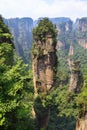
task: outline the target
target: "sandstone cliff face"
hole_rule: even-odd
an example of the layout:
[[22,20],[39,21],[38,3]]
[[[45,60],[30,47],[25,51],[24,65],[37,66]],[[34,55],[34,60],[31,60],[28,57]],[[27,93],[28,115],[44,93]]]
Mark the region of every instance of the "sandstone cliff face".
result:
[[[79,61],[75,62],[75,61],[69,58],[68,61],[69,66],[70,68],[71,74],[69,88],[69,92],[71,93],[75,92],[73,93],[78,94],[81,90],[82,85],[83,81],[82,76],[80,72],[80,62]],[[76,130],[87,130],[87,114],[85,110],[84,112],[82,111],[80,112],[79,110],[78,118],[76,124]],[[70,44],[69,56],[73,56],[74,52],[74,47],[71,45]]]
[[69,92],[76,92],[76,93],[80,91],[81,87],[81,83],[82,79],[81,74],[79,69],[80,65],[79,62],[75,62],[71,60],[70,63],[71,71],[71,75],[69,88]]
[[[50,91],[54,84],[55,72],[55,67],[57,64],[56,53],[55,48],[56,46],[51,35],[46,35],[46,39],[45,42],[39,40],[34,42],[32,53],[32,61],[33,75],[34,89],[35,93],[35,97],[39,97],[37,96],[45,93],[45,96],[49,94]],[[46,108],[41,108],[42,104],[41,103],[41,99],[39,102],[40,104],[36,106],[34,106],[35,113],[37,122],[38,122],[40,128],[44,128],[42,129],[46,130],[46,128],[48,124],[50,113],[50,109],[48,105]],[[40,111],[42,111],[41,113],[40,115]],[[39,107],[40,105],[40,109]],[[36,103],[37,105],[37,102]]]
[[31,47],[33,39],[32,36],[33,22],[34,21],[30,18],[20,18],[22,19],[18,18],[14,18],[10,19],[6,19],[4,20],[6,24],[6,26],[7,24],[14,38],[14,40],[16,51],[19,56],[23,56],[22,57],[25,62],[29,62],[29,51]]
[[78,44],[84,48],[85,49],[87,49],[87,39],[78,39]]
[[[72,68],[73,60],[71,60],[70,56],[68,59],[68,63],[70,71],[72,72]],[[74,52],[74,48],[71,44],[69,50],[69,54],[67,55],[72,56],[73,56]],[[72,79],[72,73],[71,75],[71,79]],[[70,82],[71,85],[71,80]]]
[[70,20],[68,21],[59,23],[58,27],[59,33],[59,34],[62,33],[63,34],[69,31],[71,32],[73,28],[72,24],[73,26],[73,22]]
[[[70,81],[69,88],[69,92],[75,92],[76,93],[80,91],[81,87],[82,77],[81,78],[80,67],[80,62],[79,61],[75,62],[75,61],[71,59],[73,58],[70,58],[68,59],[68,63],[71,73]],[[70,47],[69,52],[69,56],[73,56],[74,52],[74,48],[71,44]]]
[[87,113],[84,118],[78,119],[76,125],[76,130],[87,130]]
[[54,68],[56,64],[55,48],[54,47],[52,38],[49,34],[46,39],[46,42],[45,43],[40,41],[36,42],[34,46],[33,59],[33,65],[34,81],[35,93],[46,92],[47,92],[52,88],[54,81]]
[[75,33],[76,31],[76,36],[78,44],[84,48],[85,49],[87,49],[87,18],[84,17],[80,19],[77,19],[75,24],[76,28]]
[[[80,72],[80,62],[78,61],[76,62],[69,58],[68,61],[69,66],[70,68],[71,74],[69,87],[69,91],[70,93],[75,92],[73,93],[77,94],[81,91],[82,83],[83,85],[83,80],[82,76]],[[84,108],[84,112],[83,110],[78,112],[79,114],[78,113],[78,118],[76,124],[76,130],[87,130],[87,113],[85,109],[85,106]],[[74,49],[72,45],[70,45],[69,56],[73,56],[74,52]],[[80,107],[83,107],[83,103],[82,106]]]
[[62,50],[62,47],[64,47],[63,41],[62,43],[59,39],[57,42],[57,43],[56,47],[57,51]]
[[76,21],[76,27],[78,31],[85,32],[87,31],[87,18],[86,17],[82,17],[84,18],[78,19]]
[[71,44],[70,47],[69,52],[69,56],[73,56],[74,54],[74,48]]

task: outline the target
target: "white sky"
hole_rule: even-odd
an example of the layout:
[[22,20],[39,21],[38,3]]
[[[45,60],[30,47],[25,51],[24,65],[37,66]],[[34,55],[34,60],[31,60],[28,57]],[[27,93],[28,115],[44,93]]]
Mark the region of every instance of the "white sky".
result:
[[39,17],[69,17],[73,20],[77,19],[75,18],[87,17],[87,0],[0,0],[0,13],[3,17],[7,18],[22,17],[30,17],[34,19],[37,19]]

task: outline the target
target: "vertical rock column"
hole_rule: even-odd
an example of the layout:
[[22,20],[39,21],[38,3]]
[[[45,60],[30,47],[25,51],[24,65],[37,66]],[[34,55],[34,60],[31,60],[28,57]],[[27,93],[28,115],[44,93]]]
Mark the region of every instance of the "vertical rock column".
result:
[[[83,84],[83,80],[80,70],[80,62],[78,61],[76,62],[70,59],[68,59],[68,63],[70,68],[71,74],[70,83],[69,87],[69,91],[70,93],[74,92],[75,94],[79,94],[79,93],[81,90],[81,88]],[[87,112],[85,106],[84,107],[82,103],[79,107],[80,107],[80,110],[78,112],[78,118],[76,124],[76,130],[87,130]],[[71,56],[73,55],[72,51],[73,53],[72,49],[73,50],[70,46],[70,51],[69,55]],[[82,109],[83,107],[83,111]]]
[[[71,73],[70,83],[69,88],[69,92],[73,92],[77,94],[80,94],[78,93],[82,90],[81,89],[83,83],[83,79],[82,76],[80,72],[80,65],[79,64],[81,63],[77,62],[72,61],[74,60],[69,60],[69,62]],[[78,112],[78,118],[76,124],[76,130],[87,130],[87,111],[84,109],[86,109],[84,105],[83,107],[83,104],[80,106],[79,106],[81,110],[79,111]],[[83,111],[82,109],[83,108]]]
[[77,93],[80,92],[81,88],[82,80],[82,76],[80,70],[80,65],[79,61],[75,62],[72,60],[69,61],[70,63],[71,77],[70,79],[69,92],[73,92]]
[[80,61],[74,61],[72,58],[74,54],[74,48],[72,44],[70,45],[69,54],[68,63],[70,70],[71,74],[69,88],[69,92],[73,92],[76,93],[80,92],[82,81],[82,76],[80,70]]
[[[57,61],[56,53],[55,48],[55,46],[51,35],[47,35],[46,37],[46,41],[45,42],[37,41],[34,42],[32,57],[32,63],[33,73],[34,89],[35,93],[35,97],[39,97],[38,96],[45,93],[45,96],[48,95],[48,94],[53,86],[54,86],[54,80],[55,72],[55,68]],[[40,128],[46,129],[48,123],[50,110],[49,107],[44,107],[46,108],[41,107],[42,103],[41,105],[40,103],[37,109],[35,105],[34,111],[35,109],[36,118]],[[39,101],[40,99],[39,103],[42,102],[40,98]]]
[[86,115],[84,117],[80,118],[78,118],[76,125],[76,130],[87,130],[87,112]]

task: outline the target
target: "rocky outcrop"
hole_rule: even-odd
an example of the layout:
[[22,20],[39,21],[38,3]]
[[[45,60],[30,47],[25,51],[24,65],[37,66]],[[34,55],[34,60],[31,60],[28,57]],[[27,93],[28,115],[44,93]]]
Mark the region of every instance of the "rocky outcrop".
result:
[[[45,97],[45,96],[49,94],[51,89],[54,85],[55,72],[55,68],[57,64],[57,60],[55,48],[56,46],[51,35],[49,34],[50,35],[46,35],[46,37],[44,38],[46,38],[45,42],[39,40],[34,42],[32,53],[32,60],[33,76],[34,85],[35,97],[39,97],[38,96],[38,95],[45,94],[44,99]],[[34,106],[35,113],[36,115],[36,119],[39,125],[39,127],[43,129],[44,130],[46,130],[46,128],[48,124],[50,112],[50,110],[49,106],[48,106],[44,108],[42,105],[42,99],[37,100],[37,98],[36,98],[36,102]]]
[[59,40],[58,39],[56,47],[57,51],[62,50],[62,47],[65,45]]
[[73,56],[74,54],[74,48],[72,44],[70,46],[69,52],[69,56]]
[[55,24],[58,30],[58,34],[63,33],[63,34],[68,31],[72,31],[72,29],[73,25],[72,27],[73,23],[70,18],[65,17],[67,18],[64,17],[60,17],[58,18],[53,18],[49,19],[54,23],[52,24]]
[[76,125],[76,130],[87,130],[87,113],[84,118],[79,118],[81,119],[78,118]]
[[56,64],[57,61],[56,60],[55,49],[53,43],[54,45],[51,35],[47,35],[46,40],[46,42],[45,43],[40,41],[39,41],[35,43],[34,42],[33,58],[33,68],[34,78],[34,82],[35,92],[36,94],[42,92],[50,92],[48,91],[52,88],[54,81],[54,68]]
[[59,23],[57,27],[59,32],[59,34],[65,34],[67,32],[71,32],[73,28],[72,24],[73,26],[73,22],[71,20],[67,20],[69,21]]
[[48,124],[50,113],[50,107],[48,97],[49,93],[50,95],[51,90],[55,85],[55,80],[57,64],[56,48],[57,38],[56,40],[57,35],[57,31],[55,27],[52,23],[48,18],[43,18],[45,19],[40,20],[37,26],[33,29],[33,33],[34,41],[32,49],[32,59],[33,77],[34,86],[35,98],[34,109],[35,113],[36,121],[38,125],[38,129],[40,130],[41,129],[46,130]]
[[[72,72],[72,68],[73,60],[71,60],[71,56],[73,56],[74,52],[74,48],[71,43],[69,50],[69,54],[67,55],[69,55],[68,62],[69,67],[71,72]],[[71,77],[72,77],[72,76],[71,75]]]
[[78,44],[84,48],[85,49],[87,49],[87,39],[78,39]]
[[87,17],[82,17],[84,18],[78,19],[76,20],[75,27],[76,27],[75,30],[75,36],[77,40],[77,43],[85,49],[87,49]]
[[72,60],[70,61],[71,71],[71,75],[69,88],[69,92],[75,92],[76,93],[80,92],[82,79],[81,74],[79,69],[80,67],[80,62],[79,61],[75,62]]
[[69,92],[73,92],[77,93],[80,92],[82,80],[82,78],[80,70],[80,62],[78,61],[75,62],[72,58],[72,57],[74,54],[74,48],[71,44],[70,46],[69,53],[68,63],[70,70],[71,74],[69,88]]
[[[73,61],[71,55],[72,57],[74,53],[74,49],[72,45],[70,45],[69,56],[71,57],[68,59],[68,63],[70,68],[71,74],[69,88],[69,92],[72,93],[77,94],[81,91],[82,83],[83,85],[83,80],[80,70],[80,62],[78,61],[75,62],[74,59]],[[82,111],[79,111],[78,118],[76,124],[76,130],[87,130],[87,111],[86,113],[85,108],[84,106],[84,111],[83,111],[81,107],[81,109]],[[83,103],[82,106],[80,106],[83,107]]]
[[[83,85],[83,80],[80,70],[80,62],[79,61],[75,62],[74,59],[73,61],[71,57],[68,59],[68,63],[70,68],[71,74],[69,88],[69,92],[71,93],[75,92],[73,93],[77,94],[81,91],[82,83]],[[78,116],[78,118],[76,124],[76,130],[87,130],[87,111],[86,111],[84,106],[83,105],[82,103],[81,110],[77,113],[79,113]],[[74,53],[74,49],[72,45],[71,44],[69,52],[69,56],[74,56],[73,55]],[[84,108],[82,111],[83,106]]]
[[87,17],[84,17],[80,19],[77,19],[75,25],[77,30],[81,32],[86,32],[87,30]]

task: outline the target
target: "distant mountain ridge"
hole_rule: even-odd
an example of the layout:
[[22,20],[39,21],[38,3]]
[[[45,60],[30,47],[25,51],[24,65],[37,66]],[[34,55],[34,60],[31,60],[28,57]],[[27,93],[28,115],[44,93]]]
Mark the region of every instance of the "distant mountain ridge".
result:
[[[85,44],[87,40],[86,41],[87,37],[87,18],[85,17],[86,18],[77,19],[75,23],[69,18],[65,17],[59,17],[57,18],[49,18],[53,23],[54,24],[56,25],[58,32],[58,41],[57,48],[58,50],[63,48],[68,49],[69,47],[70,42],[73,42],[74,40],[78,40],[77,41],[81,46],[85,47],[86,46],[82,44]],[[33,28],[33,27],[37,26],[39,20],[43,19],[41,18],[37,18],[39,19],[34,21],[32,18],[24,17],[26,18],[19,18],[5,19],[4,21],[8,26],[9,27],[12,34],[13,34],[16,50],[19,55],[22,56],[22,57],[27,64],[29,60],[29,55],[33,40],[32,32]],[[66,40],[68,37],[68,41]],[[69,41],[69,45],[68,43]]]
[[25,63],[28,63],[29,61],[29,52],[31,51],[29,51],[31,47],[33,39],[32,35],[33,23],[33,19],[31,18],[14,18],[10,19],[5,19],[4,21],[8,26],[9,27],[12,34],[14,38],[14,40],[16,51],[19,56],[23,56],[22,57]]

